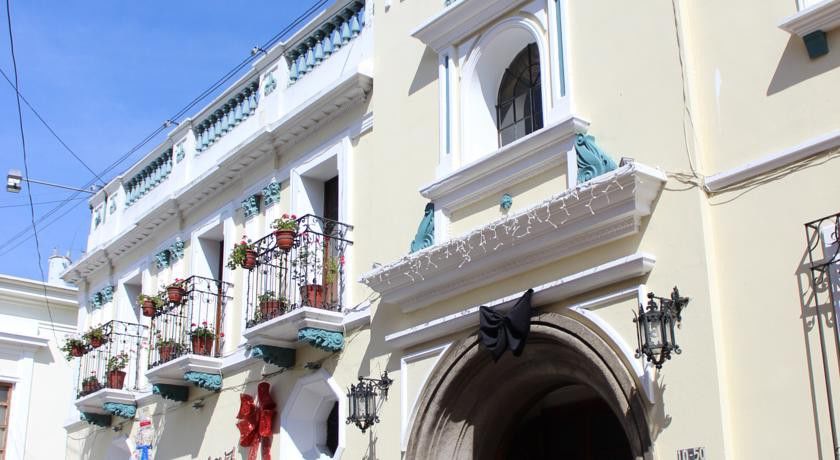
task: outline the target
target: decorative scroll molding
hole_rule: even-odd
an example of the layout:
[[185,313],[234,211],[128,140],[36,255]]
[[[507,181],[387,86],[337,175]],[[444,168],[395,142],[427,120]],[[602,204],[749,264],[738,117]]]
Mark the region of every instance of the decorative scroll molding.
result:
[[290,368],[295,365],[296,357],[296,350],[292,348],[281,347],[265,345],[256,345],[250,348],[249,355],[252,358],[260,359],[267,363],[283,368]]
[[246,198],[241,202],[241,206],[245,219],[249,219],[254,216],[258,214],[260,210],[260,194],[254,194]]
[[159,383],[152,386],[152,393],[159,395],[163,398],[174,401],[182,402],[187,401],[189,394],[189,387],[177,385]]
[[285,55],[290,67],[289,75],[290,85],[302,78],[330,56],[359,35],[365,24],[365,16],[364,3],[360,1],[351,1],[346,6],[331,17],[326,19],[313,31],[288,47],[289,51]]
[[113,415],[118,416],[124,418],[130,419],[134,417],[136,413],[136,405],[125,404],[113,402],[105,402],[103,405],[103,409],[109,413]]
[[272,181],[262,189],[263,204],[266,208],[271,205],[280,202],[281,183],[274,181]]
[[156,268],[160,270],[169,267],[171,262],[171,255],[169,249],[164,249],[154,254],[154,259]]
[[81,412],[80,417],[81,420],[93,425],[101,427],[110,427],[112,419],[112,416],[108,414],[102,414],[85,412]]
[[342,351],[344,345],[344,337],[341,332],[327,331],[322,329],[312,328],[304,328],[298,331],[298,340],[309,344],[314,347],[325,351],[332,352]]
[[413,253],[420,250],[434,245],[434,214],[435,208],[434,203],[427,203],[424,211],[424,215],[418,227],[417,233],[410,245],[410,252]]
[[577,178],[578,183],[583,183],[608,172],[615,170],[617,167],[616,163],[595,143],[595,138],[590,135],[578,134],[576,138],[575,148],[577,156],[577,169],[578,173]]
[[98,291],[94,293],[90,296],[88,301],[90,308],[95,309],[100,308],[113,300],[114,286],[112,285],[107,285]]
[[213,391],[219,391],[222,387],[222,376],[218,374],[213,374],[190,371],[184,374],[184,380],[193,384],[201,388]]
[[103,288],[100,292],[100,293],[103,303],[107,303],[112,301],[113,299],[114,287],[113,285],[108,285]]
[[232,95],[230,99],[221,105],[202,121],[196,124],[194,130],[196,138],[196,151],[201,152],[207,149],[227,133],[255,113],[258,103],[258,81],[253,81],[236,94]]
[[128,181],[124,185],[126,197],[125,207],[130,206],[147,194],[168,177],[172,170],[172,147],[166,150]]
[[170,263],[182,259],[184,256],[185,242],[178,236],[175,241],[168,249],[169,253]]

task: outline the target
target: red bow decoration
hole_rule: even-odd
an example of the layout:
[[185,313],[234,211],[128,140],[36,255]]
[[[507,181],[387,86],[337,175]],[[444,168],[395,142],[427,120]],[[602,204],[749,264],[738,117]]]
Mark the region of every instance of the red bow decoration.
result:
[[273,432],[273,420],[276,410],[276,405],[270,394],[270,383],[261,381],[257,389],[257,396],[259,407],[255,406],[254,397],[244,393],[240,395],[241,401],[240,408],[236,418],[238,419],[236,425],[240,432],[240,447],[250,447],[248,460],[256,460],[258,449],[262,446],[262,460],[271,460],[270,450]]

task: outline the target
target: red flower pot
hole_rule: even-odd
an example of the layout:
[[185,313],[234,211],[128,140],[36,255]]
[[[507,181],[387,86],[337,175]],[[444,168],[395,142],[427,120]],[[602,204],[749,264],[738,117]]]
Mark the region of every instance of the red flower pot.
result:
[[122,389],[124,385],[124,382],[126,374],[123,370],[113,370],[108,372],[107,377],[107,384],[108,388],[115,389]]
[[154,317],[156,313],[156,308],[154,302],[150,300],[147,300],[143,302],[141,309],[142,309],[142,314],[147,317]]
[[191,337],[192,346],[192,350],[193,354],[203,355],[207,356],[211,355],[213,347],[214,340],[214,336],[200,336],[196,335]]
[[186,293],[182,287],[178,286],[168,286],[167,289],[167,296],[170,303],[181,304]]
[[256,267],[257,261],[257,252],[252,249],[247,249],[246,252],[244,261],[242,263],[243,268],[250,270]]
[[85,347],[81,345],[76,345],[78,346],[73,346],[70,351],[70,355],[74,357],[80,357],[84,355],[86,350],[85,351]]
[[82,390],[83,394],[87,395],[95,392],[102,388],[98,381],[93,381],[91,382],[84,382],[82,385]]
[[308,284],[300,287],[301,298],[304,305],[319,308],[324,308],[324,295],[325,291],[323,286],[318,284]]
[[277,247],[282,250],[287,251],[293,246],[295,235],[296,237],[296,231],[292,230],[284,229],[274,231]]
[[92,348],[98,348],[104,343],[104,339],[102,338],[92,337],[88,340]]
[[284,306],[282,302],[278,300],[270,300],[259,303],[260,313],[260,317],[263,321],[279,316],[282,312]]
[[159,355],[161,363],[166,362],[173,359],[176,349],[176,345],[165,345],[158,348]]

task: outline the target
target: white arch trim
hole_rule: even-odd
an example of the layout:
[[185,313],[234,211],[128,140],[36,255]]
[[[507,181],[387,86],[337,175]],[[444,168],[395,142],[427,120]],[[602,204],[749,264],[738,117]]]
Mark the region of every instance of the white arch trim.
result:
[[[346,431],[344,421],[347,417],[347,406],[343,392],[333,377],[322,368],[312,374],[299,379],[295,385],[285,405],[280,418],[280,440],[278,448],[278,458],[294,460],[330,459],[337,460],[341,458],[346,442]],[[335,401],[338,401],[338,444],[334,455],[330,456],[322,451],[326,435],[324,424]]]

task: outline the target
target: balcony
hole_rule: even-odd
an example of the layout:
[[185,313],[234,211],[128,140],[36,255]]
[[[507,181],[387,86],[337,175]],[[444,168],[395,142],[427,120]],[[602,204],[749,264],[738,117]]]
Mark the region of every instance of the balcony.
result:
[[224,335],[221,330],[225,315],[225,308],[230,299],[233,285],[223,281],[197,276],[193,276],[181,282],[171,285],[160,295],[164,300],[165,306],[152,320],[152,345],[149,355],[149,369],[145,375],[154,386],[153,392],[175,400],[186,400],[186,382],[207,389],[218,390],[221,386],[221,351],[224,345]]
[[344,267],[345,251],[352,242],[347,237],[353,226],[312,215],[307,215],[297,220],[297,231],[291,240],[284,242],[278,231],[268,235],[252,244],[257,256],[257,264],[248,274],[246,314],[248,318],[244,335],[250,347],[259,354],[275,348],[294,349],[300,343],[307,343],[328,351],[336,351],[343,348],[343,331],[345,327],[344,301],[347,281]]
[[101,339],[90,339],[84,350],[84,355],[79,358],[79,370],[76,390],[78,398],[75,402],[84,419],[90,421],[108,419],[112,414],[131,419],[136,413],[136,393],[139,389],[141,361],[143,357],[142,343],[148,334],[148,328],[142,325],[117,321],[111,321],[97,328],[101,333]]

